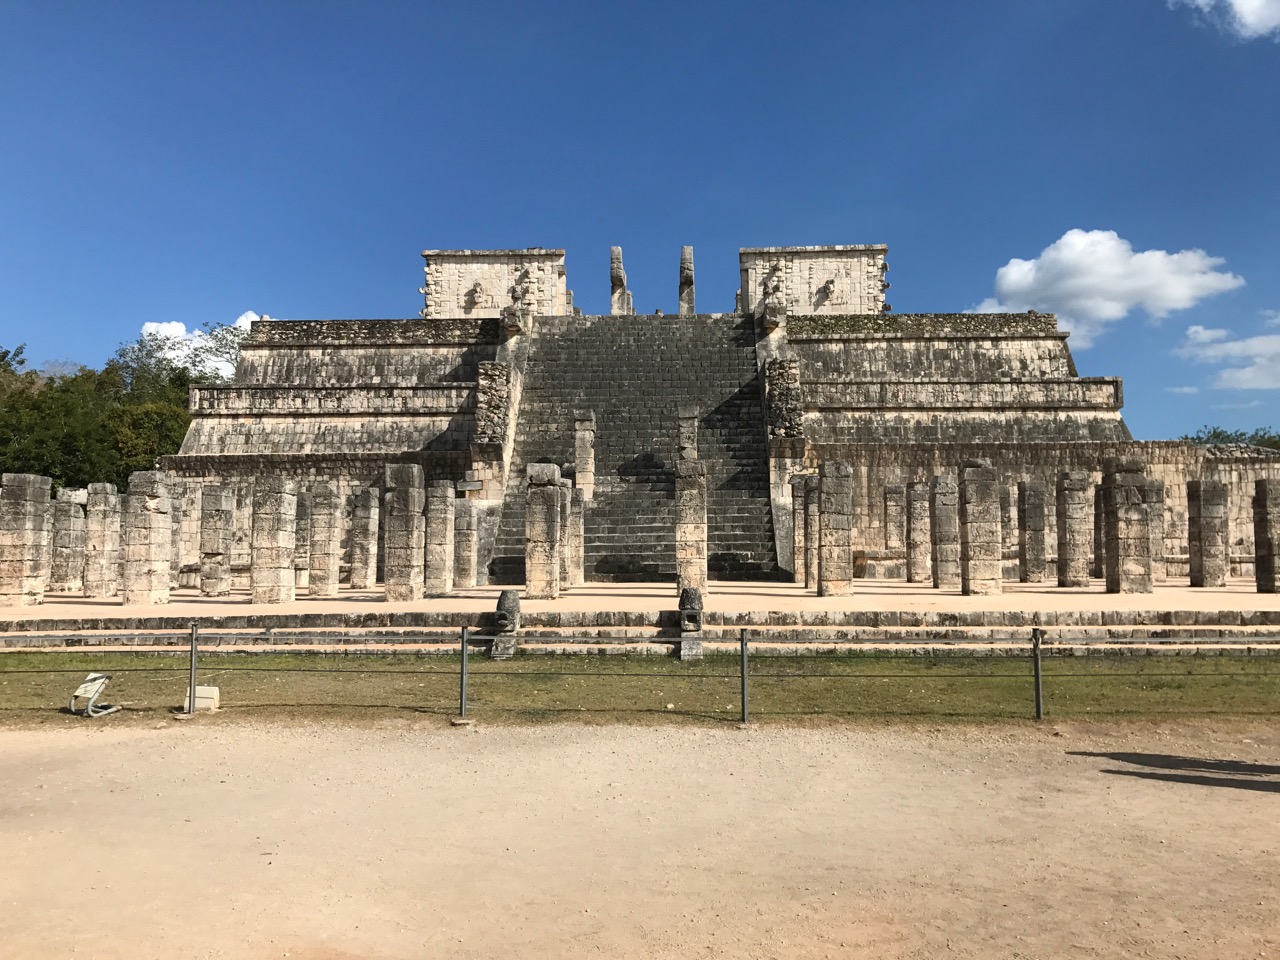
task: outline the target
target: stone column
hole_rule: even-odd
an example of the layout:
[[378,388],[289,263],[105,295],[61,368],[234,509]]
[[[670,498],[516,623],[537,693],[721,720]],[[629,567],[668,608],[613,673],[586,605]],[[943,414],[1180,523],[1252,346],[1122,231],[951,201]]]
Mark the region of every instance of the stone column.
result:
[[296,595],[296,558],[298,494],[296,484],[280,477],[260,477],[255,479],[252,508],[250,590],[252,603],[281,603],[294,601]]
[[930,486],[930,523],[932,578],[934,588],[955,588],[961,585],[959,506],[959,492],[957,482],[951,475],[933,476]]
[[595,474],[595,440],[596,424],[594,412],[587,410],[579,410],[574,412],[575,430],[575,482],[586,500],[593,500]]
[[83,579],[86,551],[87,527],[85,509],[87,502],[87,490],[64,487],[57,492],[53,505],[50,571],[47,592],[62,594],[78,594],[83,592]]
[[559,553],[561,586],[562,590],[567,589],[571,582],[571,561],[570,548],[568,540],[572,499],[573,481],[562,475],[558,485],[560,498],[560,538]]
[[572,492],[571,507],[569,517],[569,526],[566,542],[570,555],[570,586],[582,586],[585,582],[585,499],[582,491],[575,487]]
[[296,497],[294,568],[295,572],[295,588],[300,590],[308,588],[310,572],[310,520],[312,505],[312,494],[310,489],[299,484]]
[[435,480],[428,485],[426,493],[426,527],[425,534],[426,546],[424,572],[424,593],[428,596],[443,596],[452,592],[454,571],[455,515],[454,507],[455,493],[453,485],[449,480]]
[[1093,550],[1091,574],[1093,578],[1105,579],[1106,573],[1106,547],[1108,539],[1106,527],[1107,512],[1104,503],[1104,495],[1102,485],[1098,484],[1094,490],[1093,535]]
[[1045,579],[1046,559],[1045,529],[1046,525],[1046,485],[1040,481],[1019,481],[1017,487],[1017,504],[1019,559],[1019,581],[1025,583],[1040,583]]
[[124,514],[122,524],[122,600],[124,605],[146,604],[164,604],[169,602],[173,537],[171,479],[167,473],[156,471],[141,471],[131,474],[124,502]]
[[819,467],[819,506],[820,518],[817,592],[819,596],[837,595],[848,592],[852,585],[853,574],[852,537],[852,465],[844,461],[824,461]]
[[[902,557],[904,561],[900,576],[906,577],[905,563],[906,523],[906,487],[901,484],[888,484],[884,490],[884,548],[886,556],[886,566],[896,566],[897,558]],[[895,575],[891,573],[882,575]]]
[[526,550],[525,597],[531,599],[555,599],[560,594],[560,519],[559,468],[553,464],[536,463],[527,465]]
[[806,512],[805,483],[808,478],[803,474],[793,476],[790,481],[792,496],[792,524],[793,534],[792,557],[793,581],[797,583],[805,583],[805,554]]
[[314,484],[310,492],[309,557],[308,595],[315,597],[334,597],[338,594],[342,553],[342,522],[343,500],[335,484],[322,481]]
[[968,460],[961,466],[959,486],[959,509],[961,592],[965,595],[988,595],[1002,593],[1003,549],[999,484],[996,472],[989,460]]
[[478,562],[479,516],[477,500],[465,498],[454,499],[454,587],[460,589],[468,589],[478,585]]
[[1090,569],[1094,559],[1093,526],[1090,521],[1090,481],[1088,473],[1082,470],[1064,470],[1058,476],[1056,490],[1057,550],[1058,559],[1057,582],[1059,587],[1087,587],[1090,583]]
[[213,597],[230,595],[232,588],[231,558],[234,516],[234,492],[222,486],[207,486],[203,491],[201,503],[200,526],[200,591],[203,596]]
[[52,508],[50,499],[51,479],[35,475],[5,473],[0,478],[0,606],[26,606],[42,604],[49,576]]
[[1255,481],[1255,494],[1253,500],[1254,538],[1255,548],[1255,576],[1257,593],[1280,593],[1280,480],[1260,479]]
[[929,484],[925,482],[912,482],[906,486],[906,580],[913,583],[926,583],[931,581],[931,538],[929,500]]
[[1165,494],[1163,480],[1148,477],[1146,481],[1146,486],[1143,495],[1148,514],[1147,518],[1153,583],[1167,582],[1167,571],[1165,557]]
[[384,583],[387,601],[402,602],[422,599],[424,585],[425,535],[425,494],[423,469],[419,464],[393,464],[386,468],[384,555]]
[[1104,515],[1103,528],[1107,539],[1105,551],[1106,589],[1108,593],[1148,593],[1152,591],[1150,558],[1150,539],[1147,527],[1148,510],[1144,501],[1145,477],[1145,462],[1136,458],[1107,459],[1104,465],[1102,495]]
[[360,590],[371,590],[376,588],[379,515],[379,492],[373,488],[363,488],[354,493],[349,538],[351,556],[349,578],[350,588]]
[[196,479],[181,479],[171,475],[173,488],[172,503],[172,514],[175,536],[171,566],[173,573],[170,585],[184,588],[198,588],[200,583],[200,527],[203,483]]
[[119,590],[121,551],[121,502],[114,485],[105,483],[93,483],[88,485],[86,512],[86,549],[84,575],[84,596],[91,598],[113,598]]
[[818,475],[811,475],[806,478],[804,489],[805,493],[805,545],[804,582],[806,589],[816,589],[818,582],[818,570],[819,564],[821,519],[819,491],[820,485]]
[[695,459],[679,459],[675,466],[676,523],[675,538],[677,589],[695,588],[705,592],[707,587],[707,478],[706,465]]
[[680,316],[691,316],[696,314],[694,276],[693,246],[683,246],[681,250],[679,281],[679,304],[678,311]]
[[1228,492],[1225,483],[1209,480],[1192,480],[1187,483],[1190,583],[1192,587],[1222,587],[1226,582],[1228,555]]
[[627,288],[621,247],[615,246],[610,248],[610,274],[611,286],[610,315],[634,315],[633,297]]

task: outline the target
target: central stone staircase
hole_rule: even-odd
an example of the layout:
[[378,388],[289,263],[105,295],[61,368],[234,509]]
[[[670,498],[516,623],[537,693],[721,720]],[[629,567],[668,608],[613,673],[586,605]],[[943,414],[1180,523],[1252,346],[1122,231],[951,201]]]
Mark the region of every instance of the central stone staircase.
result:
[[669,316],[635,315],[540,318],[532,337],[518,416],[517,437],[490,573],[491,583],[524,582],[525,466],[538,461],[566,465],[574,460],[574,411],[591,410],[595,415],[596,491],[585,512],[586,574],[588,580],[674,580],[674,475],[678,410],[692,404],[699,412],[699,456],[708,466],[708,547],[710,576],[722,579],[774,579],[778,574],[770,510],[767,454],[752,319],[729,315]]

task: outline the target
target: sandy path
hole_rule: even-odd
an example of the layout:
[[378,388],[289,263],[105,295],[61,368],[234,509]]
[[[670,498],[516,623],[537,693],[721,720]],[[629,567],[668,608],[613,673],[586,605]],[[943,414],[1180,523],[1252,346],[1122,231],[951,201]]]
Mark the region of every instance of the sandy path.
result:
[[[1279,950],[1280,726],[1196,728],[1021,727],[716,730],[685,728],[573,727],[448,729],[426,721],[371,728],[229,724],[218,718],[143,730],[100,725],[68,730],[0,731],[0,954],[6,957],[609,958],[1261,957]],[[1187,757],[1226,763],[1192,764],[1158,757]],[[1073,750],[1141,756],[1073,756]]]

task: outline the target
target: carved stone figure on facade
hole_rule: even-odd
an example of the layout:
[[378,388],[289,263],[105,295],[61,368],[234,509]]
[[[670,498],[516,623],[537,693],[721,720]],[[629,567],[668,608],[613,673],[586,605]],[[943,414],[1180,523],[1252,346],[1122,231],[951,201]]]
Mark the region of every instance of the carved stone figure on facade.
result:
[[785,325],[787,310],[781,275],[781,267],[777,264],[773,264],[762,282],[763,302],[763,316],[765,328],[769,333]]
[[469,311],[479,309],[490,306],[490,298],[481,281],[477,280],[472,285],[467,291],[464,297],[464,308]]
[[524,269],[518,274],[509,290],[511,304],[503,309],[502,316],[506,330],[510,333],[519,333],[528,331],[528,322],[533,314],[535,295],[533,280],[528,269]]
[[633,298],[631,292],[626,289],[626,275],[623,264],[621,247],[611,247],[610,256],[610,281],[611,287],[610,310],[611,315],[634,315]]

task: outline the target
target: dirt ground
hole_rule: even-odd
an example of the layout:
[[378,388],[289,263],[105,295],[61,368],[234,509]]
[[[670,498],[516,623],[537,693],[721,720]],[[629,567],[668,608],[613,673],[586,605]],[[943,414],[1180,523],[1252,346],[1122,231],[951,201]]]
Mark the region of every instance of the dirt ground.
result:
[[196,958],[611,958],[1264,957],[1280,951],[1280,724],[1014,725],[732,729],[558,726],[451,729],[434,720],[401,720],[370,726],[165,721],[152,728],[112,727],[108,717],[76,729],[0,730],[0,955],[5,957]]

